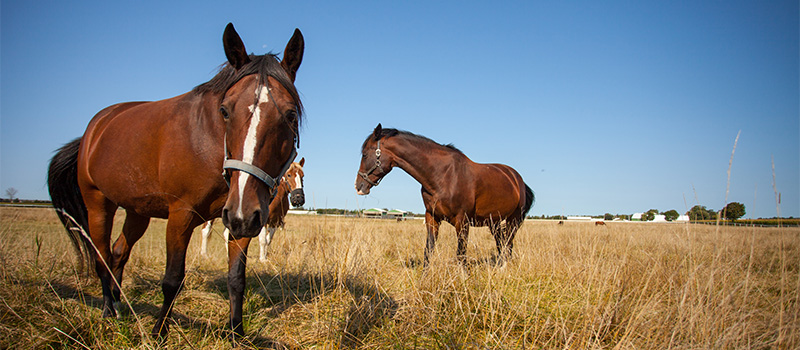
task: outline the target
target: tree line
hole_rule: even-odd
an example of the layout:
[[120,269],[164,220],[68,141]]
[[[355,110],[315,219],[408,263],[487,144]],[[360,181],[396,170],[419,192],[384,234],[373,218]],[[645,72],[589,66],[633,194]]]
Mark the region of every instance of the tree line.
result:
[[[696,205],[684,214],[688,216],[690,221],[715,220],[718,218],[726,220],[734,221],[742,217],[747,213],[744,204],[737,202],[731,202],[718,212],[701,205]],[[660,211],[657,209],[650,209],[642,214],[641,221],[653,221],[656,215],[664,215],[666,221],[674,221],[681,215],[678,211],[673,209],[665,211]],[[604,215],[594,216],[590,217],[610,221],[615,219],[626,220],[630,220],[632,215],[604,213]],[[526,218],[533,219],[562,220],[566,220],[567,216],[559,215],[550,216],[542,215],[540,216],[529,216]]]

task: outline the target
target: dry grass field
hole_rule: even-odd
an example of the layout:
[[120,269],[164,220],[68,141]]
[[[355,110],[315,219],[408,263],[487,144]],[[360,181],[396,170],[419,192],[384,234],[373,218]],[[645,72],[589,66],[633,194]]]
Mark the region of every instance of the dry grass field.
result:
[[[800,229],[721,227],[680,224],[609,223],[606,227],[585,223],[526,222],[517,235],[514,260],[502,267],[494,266],[495,244],[486,229],[471,229],[466,268],[456,263],[454,229],[443,224],[435,257],[427,270],[421,264],[425,235],[424,222],[416,220],[402,222],[321,216],[315,217],[290,216],[285,230],[277,232],[266,263],[257,262],[257,244],[251,244],[245,312],[246,348],[514,349],[551,348],[601,349],[800,348]],[[200,232],[194,236],[187,259],[187,279],[174,309],[171,333],[161,344],[148,335],[161,302],[160,280],[164,271],[164,220],[154,220],[144,238],[135,246],[122,283],[125,301],[121,319],[101,319],[101,289],[96,277],[83,277],[76,270],[76,259],[66,234],[51,209],[0,208],[0,348],[150,349],[157,348],[227,348],[232,345],[224,338],[228,313],[225,256],[219,222],[210,245],[211,258],[199,256]],[[125,213],[119,212],[117,230]]]

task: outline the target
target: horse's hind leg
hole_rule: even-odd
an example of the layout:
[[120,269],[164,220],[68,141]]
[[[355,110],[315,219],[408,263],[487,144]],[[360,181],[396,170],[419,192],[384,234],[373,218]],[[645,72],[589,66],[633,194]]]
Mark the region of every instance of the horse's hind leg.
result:
[[86,206],[88,217],[88,232],[96,251],[94,252],[96,272],[101,281],[103,296],[103,317],[115,317],[116,313],[112,291],[112,287],[115,283],[109,269],[113,265],[113,260],[110,247],[111,233],[114,215],[117,209],[117,205],[110,201],[98,190],[90,190],[83,193],[84,202]]
[[520,226],[518,222],[505,221],[500,224],[493,225],[491,230],[495,238],[498,255],[498,262],[502,264],[511,259],[513,251],[513,242],[516,233]]
[[112,270],[113,275],[117,282],[111,286],[114,302],[119,303],[121,291],[118,285],[121,285],[124,268],[130,256],[131,250],[133,246],[142,236],[146,230],[150,222],[150,218],[139,215],[131,211],[126,211],[126,217],[122,231],[122,233],[118,238],[114,244],[112,252],[113,259]]

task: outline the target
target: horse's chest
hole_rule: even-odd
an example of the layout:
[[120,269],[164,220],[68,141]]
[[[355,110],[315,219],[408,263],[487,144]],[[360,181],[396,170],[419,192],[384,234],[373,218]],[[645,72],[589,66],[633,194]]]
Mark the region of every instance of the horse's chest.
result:
[[423,192],[423,198],[427,211],[437,217],[452,218],[458,216],[464,216],[469,217],[474,216],[475,212],[474,199],[466,197],[462,195],[431,195],[433,194]]

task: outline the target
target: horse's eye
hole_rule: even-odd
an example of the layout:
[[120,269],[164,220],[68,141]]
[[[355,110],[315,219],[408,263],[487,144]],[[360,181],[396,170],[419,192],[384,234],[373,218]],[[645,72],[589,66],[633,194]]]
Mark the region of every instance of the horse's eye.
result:
[[229,114],[227,110],[224,106],[221,106],[219,110],[224,119],[229,119]]
[[290,110],[285,115],[285,119],[290,123],[295,123],[297,119],[297,115],[296,111]]

